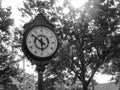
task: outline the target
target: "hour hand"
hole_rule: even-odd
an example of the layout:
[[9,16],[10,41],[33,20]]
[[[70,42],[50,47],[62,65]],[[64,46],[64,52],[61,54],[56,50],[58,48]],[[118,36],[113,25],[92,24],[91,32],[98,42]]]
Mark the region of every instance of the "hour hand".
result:
[[43,51],[44,50],[43,45],[45,45],[45,43],[44,43],[42,38],[40,39],[41,43],[41,50]]

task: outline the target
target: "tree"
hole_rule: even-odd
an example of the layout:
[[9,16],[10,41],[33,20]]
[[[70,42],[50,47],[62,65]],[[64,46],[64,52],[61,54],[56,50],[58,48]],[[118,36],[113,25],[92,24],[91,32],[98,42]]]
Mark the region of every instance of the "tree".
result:
[[[69,1],[65,0],[63,6],[61,7],[54,7],[54,5],[50,3],[52,0],[44,2],[40,1],[27,0],[24,3],[25,8],[20,9],[23,13],[23,15],[37,16],[36,15],[36,13],[41,12],[45,14],[52,23],[56,25],[56,33],[59,40],[59,48],[55,58],[50,63],[50,67],[51,67],[49,75],[53,74],[56,78],[57,75],[59,79],[61,76],[64,80],[65,78],[64,74],[63,72],[67,70],[70,74],[72,72],[74,79],[79,78],[82,84],[83,88],[83,90],[88,90],[88,87],[96,72],[100,70],[101,68],[103,71],[105,65],[111,61],[111,60],[114,61],[119,58],[120,52],[119,43],[120,45],[120,36],[119,31],[117,28],[120,19],[119,14],[120,16],[120,11],[119,7],[120,3],[118,0],[89,0],[83,8],[75,9],[71,6]],[[69,11],[67,15],[62,12],[66,7]],[[32,13],[35,12],[35,15]]]
[[12,31],[10,27],[12,26],[14,21],[12,21],[14,20],[10,18],[11,13],[11,9],[10,7],[6,8],[4,8],[0,7],[0,84],[4,85],[9,86],[12,84],[12,81],[10,77],[13,77],[17,75],[17,71],[18,71],[16,67],[15,66],[16,61],[14,60],[15,58],[15,54],[17,53],[13,50],[12,43],[12,33],[11,33]]

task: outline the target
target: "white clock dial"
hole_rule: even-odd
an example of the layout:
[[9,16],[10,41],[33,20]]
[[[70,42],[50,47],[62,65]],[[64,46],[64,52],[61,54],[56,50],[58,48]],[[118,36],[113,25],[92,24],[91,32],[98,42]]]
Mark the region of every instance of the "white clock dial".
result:
[[26,44],[29,51],[34,55],[38,57],[47,57],[51,55],[56,51],[57,47],[57,39],[54,33],[48,28],[40,26],[33,28],[28,34],[26,40]]

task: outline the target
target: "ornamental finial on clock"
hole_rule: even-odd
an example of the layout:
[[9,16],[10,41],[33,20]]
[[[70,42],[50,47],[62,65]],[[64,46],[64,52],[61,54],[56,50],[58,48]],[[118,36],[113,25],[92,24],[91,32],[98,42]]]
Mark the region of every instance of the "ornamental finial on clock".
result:
[[46,19],[45,15],[41,14],[43,13],[38,13],[38,14],[33,21],[34,22],[41,22],[48,23],[50,22]]

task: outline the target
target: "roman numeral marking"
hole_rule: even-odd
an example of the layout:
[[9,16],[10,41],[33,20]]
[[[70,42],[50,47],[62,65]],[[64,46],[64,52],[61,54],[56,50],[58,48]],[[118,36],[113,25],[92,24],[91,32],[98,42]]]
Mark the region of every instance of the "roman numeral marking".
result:
[[34,51],[35,54],[37,54],[37,51]]
[[53,50],[54,48],[53,47],[49,48]]
[[30,49],[33,49],[33,46],[30,46]]
[[28,41],[28,43],[31,43],[31,41]]
[[55,44],[55,42],[52,42],[52,44]]

